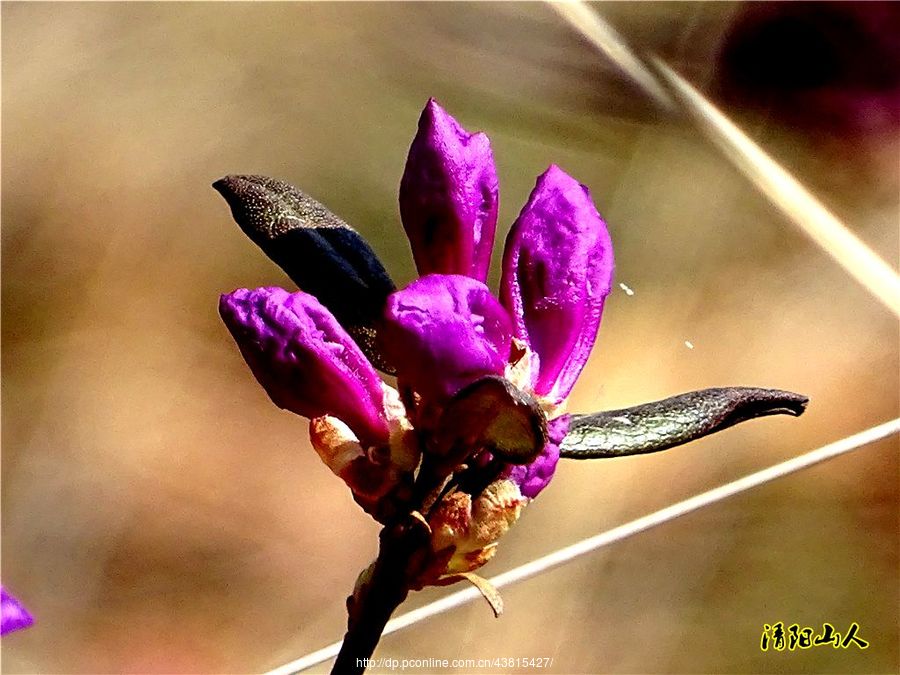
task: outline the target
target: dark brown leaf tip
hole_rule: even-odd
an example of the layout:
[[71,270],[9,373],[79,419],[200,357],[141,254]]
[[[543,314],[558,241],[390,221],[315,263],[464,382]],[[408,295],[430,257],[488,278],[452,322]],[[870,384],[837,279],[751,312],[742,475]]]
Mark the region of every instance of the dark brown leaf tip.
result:
[[229,175],[211,184],[225,199],[231,208],[235,220],[252,240],[261,245],[260,241],[269,241],[295,229],[324,228],[342,228],[353,230],[350,226],[316,200],[289,183],[265,176],[253,175]]

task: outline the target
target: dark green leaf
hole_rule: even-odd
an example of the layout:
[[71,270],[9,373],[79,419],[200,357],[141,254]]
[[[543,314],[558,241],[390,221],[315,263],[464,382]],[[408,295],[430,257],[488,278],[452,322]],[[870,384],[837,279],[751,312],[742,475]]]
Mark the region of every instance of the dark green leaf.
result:
[[288,183],[263,176],[243,176],[231,175],[217,181],[212,185],[226,199],[239,226],[303,291],[313,295],[332,312],[341,324],[355,339],[372,362],[386,372],[392,372],[376,346],[374,324],[381,314],[387,296],[395,290],[395,286],[374,252],[357,232],[318,202]]
[[662,400],[624,409],[607,411],[589,415],[572,415],[570,429],[561,446],[561,456],[575,459],[614,457],[648,453],[664,450],[705,436],[750,419],[776,414],[801,415],[808,401],[807,397],[787,391],[740,387],[707,389],[683,394]]

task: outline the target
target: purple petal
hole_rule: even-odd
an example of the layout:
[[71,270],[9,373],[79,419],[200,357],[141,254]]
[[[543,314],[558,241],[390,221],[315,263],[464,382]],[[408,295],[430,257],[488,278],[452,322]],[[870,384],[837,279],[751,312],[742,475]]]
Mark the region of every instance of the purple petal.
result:
[[444,400],[475,380],[486,375],[502,374],[509,356],[511,337],[511,326],[507,313],[483,283],[462,275],[427,275],[388,297],[383,324],[383,351],[398,369],[398,378],[426,398]]
[[240,289],[221,297],[219,309],[223,320],[231,332],[249,366],[274,403],[280,407],[310,418],[331,414],[345,422],[366,446],[387,442],[388,427],[383,415],[383,397],[380,378],[357,346],[331,313],[312,296],[302,292],[290,293],[275,286],[253,290]]
[[568,415],[564,415],[548,422],[548,435],[549,439],[544,448],[537,458],[527,465],[508,465],[502,475],[518,485],[523,496],[533,499],[548,485],[554,474],[560,455],[560,446],[568,431],[570,419]]
[[9,632],[25,628],[33,624],[34,620],[31,615],[20,602],[6,591],[4,587],[0,586],[0,610],[2,610],[2,616],[0,616],[0,635],[4,635]]
[[498,198],[498,182],[489,140],[482,132],[471,134],[431,98],[420,117],[417,134],[412,143],[400,188],[399,200],[402,221],[409,239],[419,274],[464,274],[484,282],[489,266],[497,218]]
[[610,290],[614,265],[612,246],[606,226],[592,202],[588,188],[580,184],[555,165],[551,167],[541,176],[508,236],[504,254],[501,299],[513,317],[516,336],[527,342],[537,357],[538,367],[533,385],[536,393],[560,402],[568,395],[587,360],[596,338],[605,298]]

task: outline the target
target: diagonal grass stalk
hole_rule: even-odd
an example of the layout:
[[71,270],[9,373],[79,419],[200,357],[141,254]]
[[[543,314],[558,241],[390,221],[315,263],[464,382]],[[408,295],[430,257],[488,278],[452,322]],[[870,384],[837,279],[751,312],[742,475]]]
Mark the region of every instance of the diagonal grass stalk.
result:
[[900,317],[900,275],[861,240],[796,178],[779,164],[721,111],[663,61],[651,54],[650,61],[663,78],[661,82],[611,25],[585,3],[577,0],[573,2],[549,2],[552,8],[662,108],[670,112],[679,109],[696,123],[700,130],[746,178],[795,225],[807,235],[845,270],[896,315]]
[[[498,589],[540,574],[604,547],[754,488],[889,437],[900,432],[900,418],[896,418],[803,454],[696,495],[624,524],[557,550],[489,579],[490,583]],[[388,622],[382,635],[388,635],[482,597],[475,587],[469,587],[399,616]],[[336,657],[342,642],[336,642],[268,672],[266,675],[294,675]]]

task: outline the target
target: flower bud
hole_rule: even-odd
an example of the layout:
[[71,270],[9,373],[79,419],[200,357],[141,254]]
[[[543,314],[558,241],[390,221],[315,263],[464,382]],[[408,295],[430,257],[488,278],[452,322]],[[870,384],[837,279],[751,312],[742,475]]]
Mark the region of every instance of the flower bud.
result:
[[0,586],[0,636],[10,632],[26,628],[34,623],[34,619],[21,603],[17,599],[7,592],[3,586]]
[[444,401],[469,383],[484,376],[502,374],[509,356],[511,337],[511,327],[507,313],[483,283],[463,275],[434,275],[424,276],[388,298],[384,317],[379,332],[382,350],[397,368],[399,380],[429,400]]
[[516,336],[528,345],[537,361],[533,382],[534,392],[556,403],[566,398],[585,364],[595,341],[605,298],[610,290],[614,265],[611,241],[605,225],[593,204],[588,190],[553,164],[539,179],[529,199],[512,228],[506,242],[501,283],[501,300],[513,318]]
[[418,132],[412,144],[401,183],[399,196],[401,216],[420,276],[434,273],[467,275],[484,282],[489,267],[497,218],[498,200],[498,182],[489,140],[484,133],[470,134],[431,98],[420,117]]
[[312,296],[302,292],[290,293],[275,286],[253,290],[241,289],[220,297],[220,313],[255,376],[277,406],[310,418],[331,415],[346,423],[366,446],[387,443],[389,431],[384,415],[382,384],[380,378],[358,347],[329,311]]

